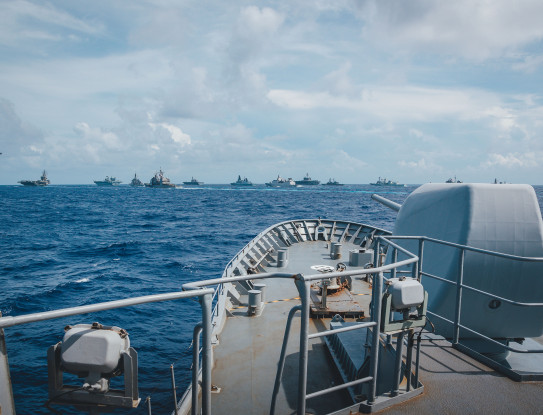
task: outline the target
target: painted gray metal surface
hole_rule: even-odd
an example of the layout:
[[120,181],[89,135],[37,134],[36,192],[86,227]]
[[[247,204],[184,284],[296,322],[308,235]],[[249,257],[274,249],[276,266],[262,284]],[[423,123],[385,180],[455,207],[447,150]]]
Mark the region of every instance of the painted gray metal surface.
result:
[[[288,263],[278,268],[274,258],[267,257],[260,271],[283,271],[291,277],[281,280],[261,280],[266,283],[267,296],[271,302],[267,304],[265,312],[256,319],[247,319],[244,310],[231,310],[232,316],[227,319],[224,330],[220,335],[220,342],[215,351],[215,368],[212,381],[217,381],[222,389],[221,394],[213,396],[213,408],[220,413],[233,413],[265,414],[268,408],[260,403],[273,393],[273,382],[265,379],[268,372],[277,369],[276,363],[279,359],[280,341],[288,312],[292,307],[292,302],[272,302],[277,300],[295,298],[296,293],[292,294],[292,279],[296,273],[305,274],[304,281],[316,280],[323,277],[317,274],[309,276],[311,264],[325,264],[331,260],[327,244],[315,239],[318,234],[330,242],[329,234],[338,235],[331,229],[317,234],[311,222],[290,221],[279,227],[277,236],[264,243],[259,242],[259,238],[266,239],[268,230],[260,234],[229,265],[224,275],[244,275],[244,267],[249,266],[251,261],[242,258],[248,253],[247,258],[259,258],[252,250],[267,248],[288,249]],[[292,413],[296,411],[295,400],[300,399],[301,394],[293,398],[292,394],[296,391],[296,383],[293,379],[300,368],[289,364],[289,356],[297,355],[299,347],[294,340],[287,349],[282,390],[276,392],[278,396],[275,413]],[[325,369],[327,357],[325,352],[320,363],[314,359],[316,348],[308,344],[308,396],[314,396],[315,380],[335,379],[334,368]],[[333,400],[340,406],[348,405],[348,397],[338,398],[329,397],[321,402],[309,400],[305,410],[312,413],[350,413],[344,409],[333,410],[328,404]],[[422,362],[420,381],[426,384],[430,378],[430,389],[433,393],[432,383],[433,377],[429,377],[424,365],[425,359],[432,358],[434,352],[440,354],[439,349],[426,347],[423,340],[422,352],[414,359]],[[520,388],[522,399],[533,399],[543,392],[543,388],[539,385],[535,388]],[[384,408],[383,398],[375,396],[374,405],[358,405],[351,407],[370,412]],[[311,321],[308,330],[309,336],[322,330],[322,321]],[[449,401],[445,413],[464,413],[461,406]],[[450,347],[449,343],[443,340],[454,359],[470,359]],[[499,379],[494,387],[507,388],[510,381],[492,372]],[[292,337],[298,336],[300,328],[298,319],[293,319]],[[229,382],[238,386],[231,396],[227,392]],[[414,244],[422,257],[423,239]],[[400,401],[421,392],[411,391],[401,397]],[[434,413],[428,405],[421,413]],[[417,263],[414,268],[415,276],[422,265]],[[304,341],[297,339],[303,350]],[[419,379],[418,373],[414,381],[418,385]],[[390,408],[391,413],[398,413],[395,408]],[[380,302],[375,302],[374,306],[380,307]],[[374,283],[374,289],[382,290]],[[399,406],[408,407],[411,402]],[[463,398],[459,394],[457,403]],[[478,393],[474,388],[471,395]],[[415,403],[427,398],[416,399]],[[454,385],[447,385],[448,390]],[[377,359],[374,363],[377,369]]]
[[[9,366],[8,358],[5,340],[4,329],[0,329],[0,414],[14,414],[15,410]],[[0,318],[2,315],[0,311]]]
[[[253,414],[268,413],[272,396],[278,396],[275,413],[285,413],[310,411],[319,414],[334,412],[350,405],[348,395],[338,385],[342,383],[334,366],[329,358],[322,342],[309,341],[310,337],[326,328],[326,319],[307,320],[307,328],[300,327],[301,319],[294,319],[292,334],[296,339],[288,345],[283,379],[280,390],[274,389],[272,381],[277,369],[286,317],[294,302],[299,302],[298,293],[293,283],[295,277],[302,290],[324,277],[344,275],[359,275],[353,282],[353,292],[363,294],[354,296],[369,316],[370,291],[367,283],[362,281],[361,274],[379,271],[348,267],[347,271],[323,274],[316,272],[315,265],[330,265],[333,270],[340,259],[333,260],[329,254],[330,240],[341,241],[341,256],[345,257],[349,251],[359,246],[370,232],[387,233],[367,226],[345,222],[326,222],[327,232],[316,232],[320,222],[305,220],[280,224],[258,235],[227,267],[223,278],[189,284],[191,288],[216,284],[221,282],[237,284],[240,280],[249,278],[266,284],[266,307],[260,317],[247,317],[247,292],[238,285],[237,290],[246,293],[241,295],[241,308],[235,307],[229,311],[222,331],[218,331],[219,341],[214,350],[213,382],[222,392],[212,395],[214,411],[220,413],[242,413]],[[263,262],[261,256],[268,256],[271,245],[276,253],[280,249],[288,249],[288,262],[279,267],[274,257],[269,257]],[[255,263],[259,263],[259,274],[245,275],[245,271]],[[310,399],[306,400],[302,387],[306,386]],[[323,396],[326,392],[330,387],[334,390],[331,396]],[[417,259],[413,258],[401,262],[407,264]],[[297,383],[301,377],[302,389]],[[382,270],[393,268],[388,265]]]
[[[543,258],[543,222],[534,189],[527,185],[457,184],[430,184],[421,186],[408,196],[398,214],[394,230],[395,235],[419,235],[522,257]],[[470,252],[464,259],[463,281],[469,286],[520,302],[534,303],[541,301],[543,261],[512,261],[496,256],[480,255]],[[504,303],[492,309],[489,304],[491,299],[476,292],[463,290],[462,296],[463,310],[460,317],[464,324],[490,337],[501,338],[537,337],[543,335],[543,308],[527,309]],[[426,246],[425,271],[452,280],[456,278],[461,251],[441,245],[431,244]],[[456,289],[423,277],[425,288],[430,294],[428,309],[455,321]],[[439,332],[449,337],[453,335],[451,324],[438,327]],[[415,241],[405,245],[416,250]],[[468,337],[470,333],[460,333],[460,337]]]
[[[63,309],[46,312],[36,313],[14,317],[10,316],[0,317],[0,329],[2,333],[0,340],[0,351],[2,355],[0,365],[0,403],[2,406],[2,415],[15,415],[15,408],[13,402],[9,369],[3,333],[3,328],[23,324],[81,314],[149,303],[156,302],[197,297],[204,298],[202,302],[202,318],[204,322],[204,332],[207,328],[207,335],[204,335],[204,350],[203,361],[207,363],[207,368],[210,368],[211,355],[211,297],[214,291],[211,289],[201,289],[197,291],[166,293],[132,298]],[[210,414],[209,401],[209,392],[203,394],[206,404],[203,408],[202,413],[207,415]]]

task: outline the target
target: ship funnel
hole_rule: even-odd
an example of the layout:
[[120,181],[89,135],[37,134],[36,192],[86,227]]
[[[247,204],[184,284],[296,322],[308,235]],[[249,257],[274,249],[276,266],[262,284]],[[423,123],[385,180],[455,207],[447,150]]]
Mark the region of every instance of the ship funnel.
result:
[[397,212],[401,209],[401,205],[388,199],[376,194],[372,194],[371,197],[372,199],[377,201],[387,207]]

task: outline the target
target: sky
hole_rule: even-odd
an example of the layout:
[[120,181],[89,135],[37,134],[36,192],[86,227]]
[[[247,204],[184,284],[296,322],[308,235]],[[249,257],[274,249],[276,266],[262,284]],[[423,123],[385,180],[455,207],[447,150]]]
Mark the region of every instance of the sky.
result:
[[543,183],[543,3],[539,0],[389,0],[197,1],[185,0],[75,1],[1,0],[0,11],[0,185],[12,185],[23,179],[37,180],[45,168],[52,184],[89,184],[108,175],[128,183],[135,173],[145,182],[160,168],[176,184],[194,177],[207,183],[229,183],[241,175],[258,184],[281,176],[299,180],[306,174],[325,182],[331,177],[345,183],[368,183],[384,177],[404,183],[443,182],[452,176],[467,182]]

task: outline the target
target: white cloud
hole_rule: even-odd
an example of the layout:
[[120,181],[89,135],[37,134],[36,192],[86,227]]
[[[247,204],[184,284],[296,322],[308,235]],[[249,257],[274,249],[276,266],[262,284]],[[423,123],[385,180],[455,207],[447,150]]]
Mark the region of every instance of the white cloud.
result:
[[[88,22],[83,19],[78,18],[48,2],[34,2],[22,0],[0,2],[0,44],[9,45],[18,44],[27,39],[34,40],[61,41],[64,37],[63,30],[73,31],[84,34],[95,35],[102,33],[104,29],[103,25],[97,21]],[[30,25],[31,29],[27,29],[26,25],[27,21]]]
[[514,64],[512,67],[516,70],[528,73],[534,73],[539,69],[543,67],[543,55],[530,55],[525,57],[519,62]]
[[495,153],[489,154],[488,159],[481,165],[486,168],[496,166],[508,168],[516,168],[535,167],[539,166],[538,158],[539,160],[541,155],[537,156],[535,152],[528,152],[523,154],[517,153],[509,153],[504,155]]
[[228,92],[231,102],[244,105],[239,99],[244,99],[248,103],[256,102],[263,98],[266,88],[266,76],[260,71],[266,56],[274,52],[274,45],[277,41],[277,33],[284,20],[284,16],[275,10],[267,7],[261,8],[254,6],[242,7],[229,39],[227,45],[220,45],[224,55],[224,73],[223,86]]
[[445,0],[432,1],[418,0],[408,1],[395,0],[386,2],[378,1],[370,1],[362,3],[359,15],[365,22],[364,31],[364,39],[369,42],[395,48],[399,52],[418,52],[443,54],[479,60],[507,55],[516,49],[524,47],[543,38],[543,28],[539,17],[543,15],[543,2],[531,0],[518,0],[513,6],[509,0],[490,0],[486,1],[460,0],[452,2]]
[[402,167],[406,167],[414,169],[430,170],[435,171],[439,169],[437,165],[432,162],[427,162],[427,160],[423,158],[417,161],[410,161],[402,160],[398,162],[398,165]]
[[[362,174],[373,175],[375,166],[386,164],[391,170],[383,173],[406,182],[424,181],[433,171],[466,172],[507,166],[514,166],[520,172],[539,164],[530,154],[543,152],[543,103],[538,82],[543,68],[541,53],[543,26],[539,23],[543,2],[520,0],[513,5],[503,0],[460,0],[456,2],[418,0],[364,1],[302,0],[295,2],[222,2],[210,9],[193,0],[136,0],[129,3],[89,3],[16,0],[0,3],[0,44],[5,52],[0,63],[0,90],[7,101],[0,101],[0,137],[3,149],[36,166],[47,159],[56,165],[77,167],[85,163],[93,173],[101,166],[123,166],[124,170],[162,167],[174,176],[189,170],[223,178],[225,170],[235,178],[241,165],[245,175],[269,180],[282,165],[281,175],[302,175],[314,165],[327,166],[321,171],[349,171],[352,183]],[[400,172],[421,178],[400,177]]]
[[242,9],[240,15],[237,27],[237,31],[240,37],[244,37],[248,40],[252,39],[256,36],[262,40],[267,37],[273,35],[278,29],[284,21],[284,16],[271,8],[265,7],[261,9],[255,6],[249,6]]
[[271,102],[281,107],[300,110],[325,109],[339,109],[357,111],[367,116],[374,116],[384,119],[393,119],[398,121],[415,120],[436,120],[436,118],[453,116],[468,119],[478,118],[485,115],[485,111],[489,106],[499,102],[499,98],[483,91],[433,88],[412,86],[387,87],[371,85],[363,88],[358,87],[359,94],[348,96],[333,95],[328,92],[313,92],[273,89],[267,95]]
[[6,99],[0,97],[0,142],[2,145],[2,151],[7,157],[16,156],[24,147],[29,148],[43,142],[43,133],[34,126],[22,120],[17,112],[13,103]]
[[75,125],[74,130],[82,139],[92,145],[91,142],[95,145],[102,145],[105,149],[110,150],[118,150],[122,149],[122,145],[117,135],[112,132],[108,131],[104,131],[100,128],[96,127],[92,128],[85,122],[80,122]]
[[164,132],[166,132],[169,138],[176,144],[180,145],[180,148],[191,144],[191,136],[183,132],[180,128],[170,124],[164,123],[157,124],[153,123],[149,123],[149,125],[153,130],[158,132],[159,135]]

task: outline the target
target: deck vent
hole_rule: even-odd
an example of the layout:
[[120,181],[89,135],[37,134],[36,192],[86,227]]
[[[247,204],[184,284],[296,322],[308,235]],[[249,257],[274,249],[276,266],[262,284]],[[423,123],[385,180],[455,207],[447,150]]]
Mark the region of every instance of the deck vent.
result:
[[373,264],[373,259],[374,253],[373,249],[356,249],[349,251],[349,265],[356,267],[363,267],[369,264]]

